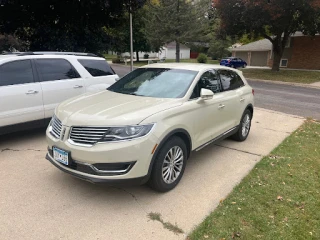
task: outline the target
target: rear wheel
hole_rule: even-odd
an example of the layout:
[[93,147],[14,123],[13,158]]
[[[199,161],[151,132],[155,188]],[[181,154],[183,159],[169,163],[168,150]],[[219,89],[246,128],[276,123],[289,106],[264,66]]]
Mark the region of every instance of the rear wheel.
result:
[[148,184],[155,190],[161,192],[166,192],[171,190],[176,187],[183,175],[186,164],[187,156],[187,149],[186,145],[182,139],[178,137],[172,137],[163,145],[157,154],[150,178]]
[[244,63],[243,68],[246,68],[247,66],[247,64],[245,64]]
[[232,138],[237,141],[245,141],[247,138],[249,134],[251,128],[251,124],[252,114],[250,110],[246,109],[244,113],[243,114],[238,130],[233,136],[232,134]]

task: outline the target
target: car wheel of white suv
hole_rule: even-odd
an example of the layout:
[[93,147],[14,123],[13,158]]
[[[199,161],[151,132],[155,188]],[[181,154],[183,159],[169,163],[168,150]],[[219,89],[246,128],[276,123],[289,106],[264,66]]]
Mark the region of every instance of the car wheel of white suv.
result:
[[178,137],[172,137],[163,145],[157,154],[150,178],[148,184],[155,190],[160,192],[164,192],[172,190],[179,182],[184,172],[186,164],[187,156],[187,149],[186,145],[182,139]]
[[244,113],[243,114],[238,130],[232,137],[234,140],[239,141],[245,141],[249,134],[251,128],[251,124],[252,114],[250,110],[246,109]]

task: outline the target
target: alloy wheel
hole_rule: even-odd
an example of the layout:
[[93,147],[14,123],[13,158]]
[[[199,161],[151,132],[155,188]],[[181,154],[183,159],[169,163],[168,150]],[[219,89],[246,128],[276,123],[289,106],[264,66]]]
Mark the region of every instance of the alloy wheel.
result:
[[183,150],[178,146],[173,146],[167,153],[164,159],[164,161],[162,167],[162,177],[165,183],[170,184],[176,181],[181,173],[181,172],[183,168],[184,161],[184,157]]
[[245,137],[248,135],[250,128],[251,124],[251,120],[249,114],[247,114],[243,117],[242,126],[242,136]]

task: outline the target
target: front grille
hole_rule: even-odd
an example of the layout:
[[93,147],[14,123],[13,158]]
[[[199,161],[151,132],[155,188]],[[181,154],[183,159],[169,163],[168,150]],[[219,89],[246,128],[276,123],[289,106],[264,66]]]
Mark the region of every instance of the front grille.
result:
[[75,143],[87,145],[93,145],[98,142],[103,138],[105,134],[108,130],[108,128],[104,127],[72,127],[70,134],[70,139]]
[[62,125],[61,121],[55,116],[53,116],[51,123],[51,127],[52,127],[50,132],[54,137],[59,138],[60,138],[61,135]]

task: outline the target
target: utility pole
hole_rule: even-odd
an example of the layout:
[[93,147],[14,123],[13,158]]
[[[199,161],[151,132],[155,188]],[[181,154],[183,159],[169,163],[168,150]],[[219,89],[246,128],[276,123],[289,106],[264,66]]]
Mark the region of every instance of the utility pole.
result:
[[132,8],[130,5],[130,68],[132,72],[133,70],[133,34],[132,19]]

